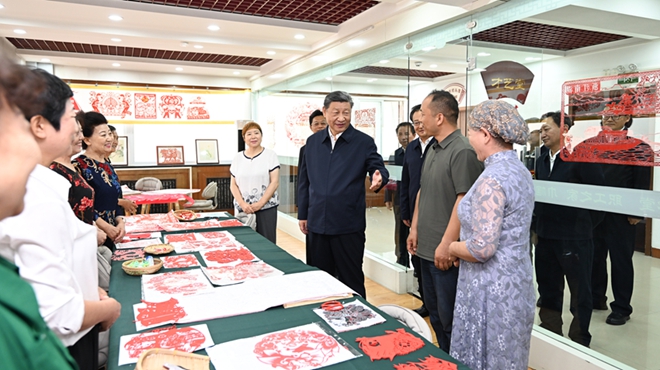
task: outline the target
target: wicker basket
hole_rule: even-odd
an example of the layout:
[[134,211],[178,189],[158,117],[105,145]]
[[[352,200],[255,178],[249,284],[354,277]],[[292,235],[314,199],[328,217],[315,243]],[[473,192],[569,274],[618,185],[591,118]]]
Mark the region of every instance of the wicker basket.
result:
[[[155,273],[157,271],[163,266],[163,262],[158,258],[154,258],[154,265],[147,267],[129,267],[128,264],[134,260],[126,261],[122,263],[122,268],[127,274],[136,276]],[[145,259],[141,258],[140,261]]]
[[178,211],[173,211],[174,217],[178,219],[180,221],[191,221],[196,220],[197,216],[196,212],[189,210],[176,210]]
[[162,255],[171,253],[174,249],[174,247],[170,244],[153,244],[155,245],[151,245],[144,248],[144,252],[149,254],[156,255]]
[[155,348],[157,349],[150,349],[142,352],[138,360],[136,368],[138,370],[160,370],[164,369],[164,364],[170,364],[177,365],[190,370],[210,370],[210,361],[208,356],[198,355],[180,351]]

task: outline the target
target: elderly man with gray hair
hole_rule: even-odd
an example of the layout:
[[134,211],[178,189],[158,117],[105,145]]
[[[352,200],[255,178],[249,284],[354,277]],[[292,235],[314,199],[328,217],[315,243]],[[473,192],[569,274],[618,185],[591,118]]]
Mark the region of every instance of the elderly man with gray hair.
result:
[[304,157],[300,165],[298,177],[298,216],[300,229],[304,234],[309,235],[309,246],[312,259],[312,265],[330,273],[363,297],[366,298],[362,265],[365,246],[366,215],[365,178],[368,172],[371,177],[371,190],[379,191],[388,181],[388,173],[374,141],[371,137],[355,129],[351,124],[352,98],[347,92],[335,91],[325,96],[323,112],[329,127],[316,133],[308,138]]

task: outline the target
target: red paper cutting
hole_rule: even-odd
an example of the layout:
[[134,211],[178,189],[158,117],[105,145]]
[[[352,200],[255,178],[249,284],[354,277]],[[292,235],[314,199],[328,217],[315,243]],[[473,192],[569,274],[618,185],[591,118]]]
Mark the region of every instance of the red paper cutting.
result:
[[226,238],[231,238],[233,234],[231,234],[226,231],[217,231],[213,232],[203,232],[199,233],[205,238],[209,239]]
[[199,262],[195,256],[191,254],[184,255],[180,255],[167,257],[162,257],[163,265],[164,268],[184,268],[188,267],[199,266]]
[[156,100],[156,94],[139,93],[135,93],[135,119],[157,119]]
[[181,119],[184,106],[183,102],[182,104],[183,97],[178,95],[162,95],[160,98],[159,108],[162,114],[162,118],[167,119]]
[[136,318],[141,325],[146,327],[169,322],[176,322],[180,319],[186,316],[186,313],[182,307],[178,305],[179,302],[175,298],[171,298],[167,301],[163,302],[151,302],[141,301],[148,306],[145,308],[138,308],[138,314]]
[[232,263],[238,261],[251,261],[257,259],[248,249],[244,248],[238,248],[240,249],[219,250],[215,250],[204,252],[205,260],[216,262],[222,264]]
[[243,223],[236,219],[232,219],[230,220],[226,220],[220,221],[221,228],[222,227],[236,227],[245,226]]
[[116,261],[124,261],[141,258],[144,258],[145,254],[142,249],[128,249],[124,250],[117,250],[112,254],[111,260]]
[[315,332],[303,330],[291,330],[283,332],[274,333],[265,337],[255,345],[254,353],[256,354],[258,360],[275,368],[279,368],[287,370],[295,370],[305,368],[315,368],[322,367],[332,357],[339,353],[339,343],[333,338],[327,335]]
[[191,275],[186,273],[192,270],[188,270],[184,271],[178,271],[166,273],[158,275],[149,280],[148,286],[162,294],[173,295],[189,295],[198,293],[199,289],[204,289],[208,287],[208,283],[200,282],[198,279],[197,275]]
[[424,347],[424,342],[419,338],[401,328],[394,331],[386,331],[385,335],[374,337],[363,337],[355,339],[359,344],[361,350],[370,357],[372,361],[376,360],[385,359],[393,360],[396,355],[405,355]]
[[193,241],[197,240],[194,234],[192,233],[186,233],[184,234],[170,234],[166,236],[168,243],[174,242]]
[[454,363],[431,356],[429,356],[419,362],[409,362],[402,364],[394,365],[395,370],[456,370],[458,366]]
[[188,352],[193,352],[199,349],[205,341],[205,337],[203,333],[194,328],[188,327],[178,329],[172,325],[172,327],[163,329],[158,329],[140,334],[128,341],[124,348],[128,351],[130,358],[137,358],[143,351],[154,348],[158,348],[178,350]]

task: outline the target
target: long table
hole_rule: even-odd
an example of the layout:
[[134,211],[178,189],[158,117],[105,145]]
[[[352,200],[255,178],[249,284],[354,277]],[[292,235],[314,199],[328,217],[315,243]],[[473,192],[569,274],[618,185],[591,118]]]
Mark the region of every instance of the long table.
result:
[[[273,308],[263,312],[179,325],[183,327],[205,323],[208,327],[215,344],[269,333],[319,321],[322,320],[311,310],[320,306],[316,304],[285,309],[281,307]],[[135,364],[118,366],[119,344],[121,336],[137,333],[134,321],[133,305],[141,302],[141,277],[128,275],[121,269],[121,262],[115,260],[112,264],[109,295],[122,303],[121,315],[110,330],[110,341],[108,362],[107,366],[108,370],[135,368]],[[214,231],[227,230],[234,235],[236,239],[247,247],[260,259],[287,274],[309,271],[317,269],[301,262],[248,227],[234,227],[230,228],[207,229],[203,231]],[[394,369],[393,365],[411,361],[416,362],[430,355],[457,363],[459,369],[468,369],[466,365],[461,364],[434,345],[422,338],[425,343],[424,347],[407,355],[394,357],[394,361],[384,360],[372,361],[365,355],[352,360],[326,367],[336,369]],[[386,330],[395,330],[401,327],[420,338],[419,335],[359,297],[357,299],[366,304],[387,319],[385,323],[362,329],[339,333],[340,337],[357,349],[356,338],[384,335]],[[204,266],[204,261],[198,252],[194,252],[200,263]],[[207,355],[205,350],[201,350],[195,353]],[[162,233],[164,235],[183,232]],[[165,272],[175,271],[178,269],[169,269]],[[354,297],[343,301],[352,301]]]

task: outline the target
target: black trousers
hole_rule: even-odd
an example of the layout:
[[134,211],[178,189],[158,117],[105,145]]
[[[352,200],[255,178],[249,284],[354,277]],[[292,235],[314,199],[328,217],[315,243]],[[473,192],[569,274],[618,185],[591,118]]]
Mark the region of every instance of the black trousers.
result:
[[[406,267],[410,267],[410,263],[409,254],[407,250],[407,238],[409,234],[409,228],[405,225],[401,219],[400,209],[399,205],[395,203],[393,207],[393,211],[395,218],[395,252],[397,259],[397,263]],[[398,193],[395,193],[395,196],[398,196]]]
[[415,255],[411,256],[411,262],[413,266],[414,270],[414,275],[418,282],[418,284],[419,290],[418,290],[420,297],[419,297],[422,302],[422,306],[425,306],[424,302],[423,283],[423,276],[421,268],[421,261],[419,257]]
[[629,223],[626,215],[606,212],[603,220],[594,231],[594,257],[592,277],[592,293],[594,305],[607,303],[606,293],[608,284],[607,257],[609,251],[612,279],[612,288],[614,300],[611,304],[611,310],[629,316],[632,312],[631,301],[634,283],[634,270],[632,258],[634,253],[635,241],[635,226]]
[[312,260],[309,264],[327,272],[336,277],[342,282],[366,299],[366,291],[364,283],[364,275],[362,267],[365,245],[365,235],[364,231],[354,232],[354,233],[335,235],[320,234],[309,232],[309,244]]
[[276,244],[277,218],[277,206],[255,212],[256,220],[256,231],[274,244]]
[[98,370],[99,342],[98,344],[99,329],[98,325],[91,329],[88,333],[77,341],[74,345],[67,347],[70,354],[76,362],[80,370]]
[[574,316],[569,329],[569,338],[582,345],[589,346],[591,339],[589,328],[593,307],[592,302],[591,281],[593,254],[593,239],[581,240],[558,240],[539,237],[535,255],[535,264],[538,287],[541,301],[539,314],[541,321],[541,326],[559,335],[563,335],[562,330],[563,321],[561,316],[563,303],[565,277],[571,293],[570,310]]

